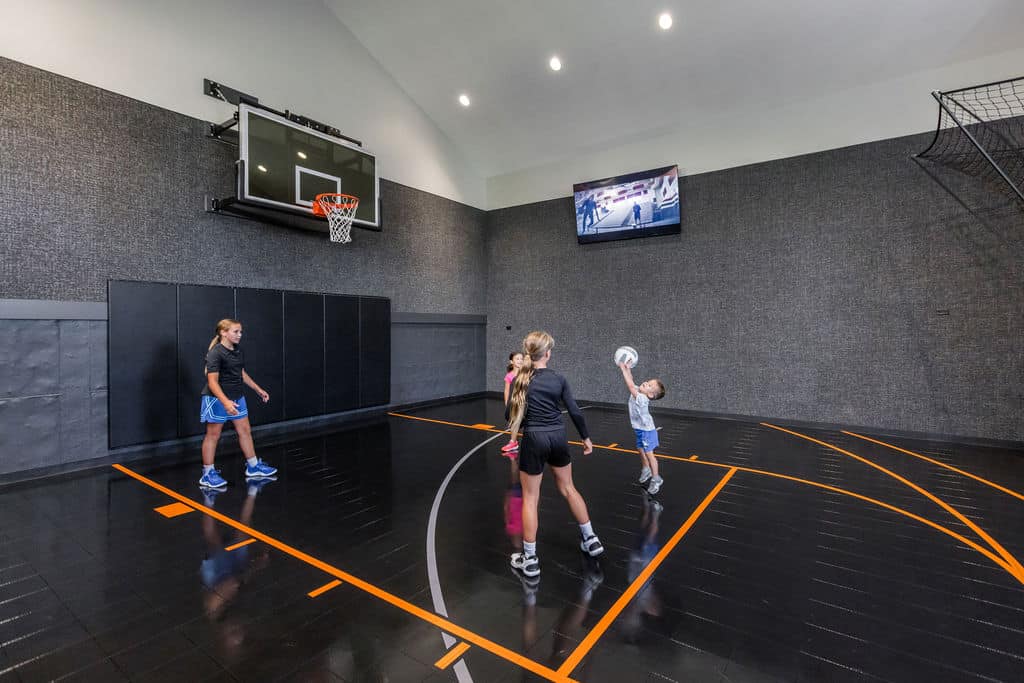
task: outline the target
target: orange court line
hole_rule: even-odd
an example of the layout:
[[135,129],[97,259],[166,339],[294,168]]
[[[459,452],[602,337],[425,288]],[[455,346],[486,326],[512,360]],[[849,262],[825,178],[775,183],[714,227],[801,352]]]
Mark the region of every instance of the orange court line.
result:
[[167,518],[172,518],[193,512],[194,508],[191,506],[178,502],[154,508],[155,511]]
[[475,425],[470,425],[462,423],[458,423],[415,416],[393,412],[389,412],[388,415],[408,419],[428,422],[464,428],[478,428],[487,431],[494,431],[502,433],[508,433],[508,430],[484,429]]
[[457,660],[469,649],[470,645],[465,642],[461,642],[456,645],[445,655],[436,662],[435,663],[435,667],[442,670],[446,669]]
[[468,426],[471,428],[482,430],[489,430],[494,428],[494,425],[487,424],[483,423],[479,423]]
[[327,592],[336,587],[342,585],[342,581],[336,579],[308,593],[308,597],[313,598],[317,597],[322,594]]
[[985,531],[955,508],[947,503],[942,499],[902,476],[864,457],[853,453],[826,442],[795,431],[762,422],[761,425],[813,442],[853,458],[878,470],[918,492],[941,507],[971,529],[1005,560],[1011,573],[1017,578],[1024,581],[1024,568],[1017,559]]
[[[736,466],[737,471],[782,479],[830,491],[855,498],[900,514],[939,531],[964,544],[981,554],[1009,573],[1022,584],[1024,584],[1024,575],[1020,575],[1003,559],[986,548],[939,524],[898,507],[848,490],[814,481],[775,472],[740,466]],[[732,469],[731,465],[705,460],[696,460],[663,454],[655,454],[659,459],[670,460],[726,469]],[[392,412],[392,416],[465,428],[469,426],[468,425],[406,415]],[[632,450],[595,445],[594,449],[602,449],[631,454],[636,452]],[[581,442],[570,442],[579,446]]]
[[580,662],[592,648],[612,623],[652,576],[654,572],[680,541],[736,472],[737,468],[733,467],[724,476],[677,531],[665,544],[659,552],[643,570],[620,597],[558,669],[559,674],[568,675]]
[[1019,499],[1024,501],[1024,495],[968,472],[912,451],[875,439],[849,431],[843,430],[842,433],[892,449],[921,459],[949,470],[978,481],[991,487],[995,488]]
[[618,445],[617,442],[616,443],[612,443],[607,446],[610,448],[612,448]]
[[[568,677],[481,636],[442,617],[417,606],[376,586],[220,513],[213,509],[202,506],[199,511],[227,525],[239,530],[268,545],[382,600],[422,620],[430,623],[442,630],[555,683],[573,683]],[[119,464],[113,464],[113,468],[126,475],[187,505],[190,499]]]
[[226,551],[232,551],[239,548],[256,542],[257,539],[253,538],[250,538],[246,540],[232,545],[225,548]]

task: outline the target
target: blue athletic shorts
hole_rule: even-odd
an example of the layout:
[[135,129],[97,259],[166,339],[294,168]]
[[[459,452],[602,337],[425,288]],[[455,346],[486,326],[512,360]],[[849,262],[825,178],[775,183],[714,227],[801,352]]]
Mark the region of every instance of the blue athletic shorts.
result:
[[660,444],[657,430],[652,430],[648,431],[635,429],[636,441],[637,449],[652,453]]
[[238,415],[228,415],[222,403],[216,397],[203,395],[201,398],[201,408],[200,421],[206,423],[223,423],[247,417],[248,413],[245,398],[241,397],[235,400],[238,408]]

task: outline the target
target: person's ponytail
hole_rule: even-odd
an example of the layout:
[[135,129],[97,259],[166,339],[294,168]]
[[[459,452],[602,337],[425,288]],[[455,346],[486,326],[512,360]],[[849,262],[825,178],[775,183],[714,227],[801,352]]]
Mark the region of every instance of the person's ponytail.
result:
[[554,340],[548,333],[541,331],[533,331],[523,341],[523,363],[516,376],[509,399],[509,430],[513,438],[517,438],[518,433],[524,419],[526,410],[526,397],[527,389],[532,380],[536,370],[533,366],[534,362],[539,360],[554,347]]

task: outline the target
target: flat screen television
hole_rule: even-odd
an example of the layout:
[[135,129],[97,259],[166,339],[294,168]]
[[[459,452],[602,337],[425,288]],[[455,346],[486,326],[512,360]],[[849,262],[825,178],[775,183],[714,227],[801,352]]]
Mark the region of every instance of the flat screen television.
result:
[[587,243],[681,233],[677,165],[573,185],[578,243]]

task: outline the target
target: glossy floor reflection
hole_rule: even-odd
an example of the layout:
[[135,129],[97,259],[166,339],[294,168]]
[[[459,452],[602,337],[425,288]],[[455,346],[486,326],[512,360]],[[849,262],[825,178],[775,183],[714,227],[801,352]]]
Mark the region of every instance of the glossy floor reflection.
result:
[[540,578],[529,580],[510,569],[507,556],[523,544],[514,463],[500,454],[501,401],[476,399],[390,416],[376,423],[260,450],[280,471],[277,480],[246,484],[238,454],[221,458],[228,491],[204,495],[197,486],[198,463],[150,461],[0,490],[0,681],[539,681],[928,681],[1022,680],[1024,656],[1024,452],[707,419],[660,416],[665,488],[653,499],[635,483],[639,467],[625,410],[586,409],[596,449],[590,457],[574,456],[574,472],[607,552],[595,561],[579,553],[576,527],[549,479],[541,500]]

